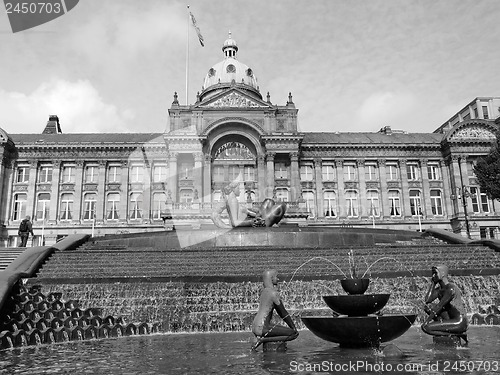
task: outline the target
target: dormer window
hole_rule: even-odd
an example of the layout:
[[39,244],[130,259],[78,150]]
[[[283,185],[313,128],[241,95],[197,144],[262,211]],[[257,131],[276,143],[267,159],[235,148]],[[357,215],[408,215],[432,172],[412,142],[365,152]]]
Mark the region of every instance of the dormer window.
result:
[[208,73],[209,76],[211,77],[215,75],[216,71],[215,69],[211,68]]
[[249,67],[246,72],[247,76],[251,77],[253,76],[253,72]]
[[227,73],[236,73],[236,67],[234,65],[230,64],[231,65],[228,65],[226,69]]

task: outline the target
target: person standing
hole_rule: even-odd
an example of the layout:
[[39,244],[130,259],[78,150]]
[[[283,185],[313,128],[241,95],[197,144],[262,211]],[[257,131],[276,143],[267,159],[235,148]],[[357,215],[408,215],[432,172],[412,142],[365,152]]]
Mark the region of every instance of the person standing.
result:
[[33,237],[34,237],[34,233],[32,228],[32,224],[30,220],[30,216],[26,216],[26,218],[22,220],[19,226],[18,234],[19,234],[21,241],[20,247],[26,247],[30,232]]

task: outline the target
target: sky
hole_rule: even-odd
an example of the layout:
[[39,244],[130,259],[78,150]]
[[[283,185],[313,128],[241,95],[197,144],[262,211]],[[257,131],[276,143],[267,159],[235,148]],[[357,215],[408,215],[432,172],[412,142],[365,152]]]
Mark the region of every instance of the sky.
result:
[[[50,114],[58,115],[63,133],[165,132],[174,92],[178,92],[180,104],[186,104],[186,55],[189,26],[189,78],[188,103],[193,104],[210,67],[223,60],[221,48],[230,30],[239,47],[238,59],[255,71],[263,98],[269,91],[272,104],[286,105],[289,91],[298,110],[299,130],[305,132],[375,132],[385,126],[410,132],[432,132],[475,98],[485,96],[500,96],[500,0],[252,0],[199,0],[181,1],[147,0],[80,0],[76,7],[63,16],[32,29],[13,33],[6,13],[0,10],[0,127],[8,133],[42,133]],[[187,7],[188,3],[205,41],[205,47],[200,46],[193,28],[188,24]]]

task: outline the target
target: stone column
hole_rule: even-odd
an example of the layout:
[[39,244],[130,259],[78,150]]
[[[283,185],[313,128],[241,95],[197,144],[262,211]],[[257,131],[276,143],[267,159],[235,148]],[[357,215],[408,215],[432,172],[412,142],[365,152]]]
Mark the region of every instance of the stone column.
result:
[[[198,198],[198,203],[201,201],[200,196],[202,195],[203,191],[203,161],[204,157],[202,152],[195,152],[194,155],[194,164],[193,177],[194,181],[193,182],[194,188],[197,192]],[[194,193],[193,196],[197,196]]]
[[422,179],[422,203],[421,201],[422,218],[426,217],[430,214],[432,215],[430,192],[430,184],[427,171],[428,165],[428,160],[422,159],[420,162],[420,167]]
[[35,202],[36,186],[36,181],[38,173],[38,160],[30,160],[30,171],[28,187],[27,192],[26,211],[26,215],[30,215],[33,220],[36,212]]
[[61,165],[61,160],[54,160],[53,165],[50,200],[49,215],[47,222],[53,224],[54,224],[58,221],[59,203],[59,188]]
[[452,200],[451,198],[452,194],[455,194],[451,188],[452,185],[450,180],[449,165],[449,160],[445,161],[440,161],[439,164],[441,174],[441,178],[443,182],[443,206],[445,211],[444,214],[446,218],[451,218],[452,214]]
[[84,164],[83,160],[77,160],[76,165],[75,174],[74,205],[74,209],[73,222],[80,222],[82,217],[81,213],[82,205],[82,199],[83,177],[83,170]]
[[451,169],[450,174],[451,174],[450,178],[452,182],[453,193],[456,197],[454,203],[455,215],[463,215],[464,211],[461,199],[462,193],[462,184],[460,174],[459,156],[455,155],[452,155],[451,160]]
[[275,184],[275,178],[274,161],[276,153],[272,152],[268,152],[266,156],[267,168],[267,178],[266,195],[269,195],[269,197],[272,197],[274,192]]
[[322,169],[322,159],[318,158],[313,159],[314,165],[314,175],[316,192],[317,218],[324,218],[324,207],[323,192]]
[[120,203],[119,222],[128,222],[128,194],[129,188],[128,190],[129,182],[129,163],[127,160],[123,160],[121,165],[122,169],[120,189]]
[[[177,194],[178,178],[177,165],[178,153],[176,152],[170,152],[169,155],[169,182],[168,187],[170,191],[170,195],[173,202],[177,202]],[[167,194],[168,198],[169,194]]]
[[99,160],[99,169],[97,191],[96,214],[96,223],[101,223],[104,221],[105,217],[106,193],[105,189],[106,177],[106,170],[107,164],[106,160]]
[[261,202],[266,198],[266,186],[265,161],[265,156],[261,154],[260,153],[257,157],[257,186],[256,199]]
[[368,216],[369,211],[371,207],[367,207],[366,177],[365,174],[365,160],[360,159],[356,161],[357,165],[358,173],[359,187],[360,199],[359,210],[360,208],[359,217],[361,218],[364,216]]
[[410,217],[412,216],[410,211],[409,204],[409,185],[407,173],[407,160],[403,159],[399,159],[399,163],[401,182],[401,208],[402,218]]
[[203,163],[204,163],[203,172],[204,177],[203,184],[203,190],[204,202],[209,204],[212,200],[212,190],[211,167],[212,159],[210,154],[204,154],[204,158]]
[[346,213],[345,200],[345,193],[344,195],[345,189],[344,185],[343,166],[343,160],[337,159],[335,161],[338,186],[337,190],[338,200],[338,217],[340,218],[345,217]]
[[290,183],[291,189],[291,201],[294,202],[298,200],[301,195],[301,186],[300,181],[299,166],[298,159],[299,155],[298,152],[293,152],[289,154],[291,162],[291,174],[290,179],[291,185]]
[[[4,160],[4,170],[2,180],[4,187],[4,192],[2,196],[0,204],[1,224],[6,223],[10,223],[12,216],[13,201],[13,197],[12,193],[15,174],[14,162],[11,160]],[[5,240],[8,241],[8,238]]]
[[381,201],[380,208],[380,218],[384,218],[385,215],[390,216],[390,208],[388,196],[387,172],[386,169],[386,160],[381,158],[378,162],[378,166],[380,178],[380,197]]
[[[467,156],[465,155],[461,155],[459,159],[459,168],[461,169],[462,173],[461,178],[462,176],[462,184],[461,186],[465,187],[470,194],[470,192],[469,181],[466,161],[467,163]],[[469,215],[473,212],[472,201],[471,199],[467,198],[466,197],[466,202],[468,214]],[[478,201],[480,200],[480,197],[477,197]],[[463,205],[463,199],[461,202],[463,207]],[[460,194],[463,194],[462,190]]]
[[143,193],[142,222],[149,223],[152,217],[151,209],[152,191],[151,186],[152,188],[152,166],[149,160],[146,158],[144,165],[144,171],[143,190],[142,195]]

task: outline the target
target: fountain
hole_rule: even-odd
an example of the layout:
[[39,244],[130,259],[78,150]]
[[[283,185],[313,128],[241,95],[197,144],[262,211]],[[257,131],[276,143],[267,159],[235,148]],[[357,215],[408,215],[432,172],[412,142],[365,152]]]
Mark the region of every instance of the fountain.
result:
[[321,316],[302,316],[301,320],[310,331],[322,339],[340,344],[341,347],[364,347],[371,346],[378,347],[380,343],[390,341],[400,336],[407,331],[416,319],[416,314],[383,315],[379,313],[389,300],[390,294],[364,294],[369,284],[369,279],[345,279],[340,283],[348,295],[331,295],[322,297],[329,308],[333,310],[334,315],[329,317]]

